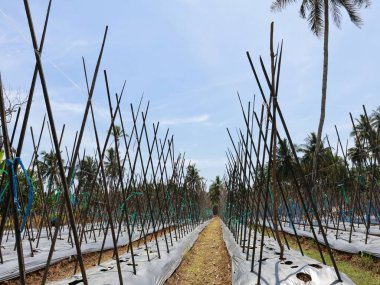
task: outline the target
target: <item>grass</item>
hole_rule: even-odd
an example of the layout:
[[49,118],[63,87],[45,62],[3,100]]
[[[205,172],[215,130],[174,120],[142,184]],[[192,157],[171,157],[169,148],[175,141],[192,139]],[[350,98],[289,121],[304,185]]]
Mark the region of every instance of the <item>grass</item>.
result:
[[[354,282],[359,285],[380,285],[380,259],[371,256],[366,254],[350,254],[333,250],[333,254],[339,270],[347,275]],[[302,237],[300,240],[304,254],[320,262],[322,262],[315,240],[313,240]],[[295,250],[299,250],[295,237],[287,234],[286,236],[288,240],[290,247]],[[324,254],[327,265],[332,266],[332,263],[328,257],[327,250],[322,244]]]

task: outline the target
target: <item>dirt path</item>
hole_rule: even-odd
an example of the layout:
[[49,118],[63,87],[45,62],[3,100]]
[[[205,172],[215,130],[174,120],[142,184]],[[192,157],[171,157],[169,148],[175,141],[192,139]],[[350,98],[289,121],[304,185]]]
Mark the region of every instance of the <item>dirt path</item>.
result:
[[231,262],[222,235],[221,223],[220,218],[216,217],[210,223],[202,232],[193,247],[185,256],[179,267],[167,281],[165,284],[170,285],[195,285],[212,284],[217,285],[222,284],[224,285],[231,284]]

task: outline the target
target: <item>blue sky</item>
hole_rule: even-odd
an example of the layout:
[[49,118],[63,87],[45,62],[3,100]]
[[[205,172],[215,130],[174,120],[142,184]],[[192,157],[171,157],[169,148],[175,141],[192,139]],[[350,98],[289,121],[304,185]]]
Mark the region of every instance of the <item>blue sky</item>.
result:
[[[225,129],[244,126],[236,94],[238,90],[244,101],[253,100],[254,94],[259,94],[244,52],[249,51],[257,65],[259,55],[263,55],[265,63],[269,63],[269,29],[271,20],[275,22],[275,35],[277,41],[284,39],[284,49],[279,99],[292,136],[296,143],[302,143],[308,132],[316,130],[319,118],[322,69],[322,39],[317,38],[309,31],[308,24],[298,16],[298,5],[293,5],[281,13],[271,13],[269,1],[182,0],[126,1],[54,0],[42,58],[56,122],[59,129],[65,122],[67,129],[63,144],[71,146],[75,131],[79,128],[86,99],[85,84],[81,61],[82,55],[86,59],[88,71],[92,75],[105,26],[110,25],[101,70],[107,69],[112,92],[119,92],[124,80],[127,80],[126,95],[122,108],[129,124],[129,103],[137,103],[143,92],[145,100],[151,100],[150,122],[161,121],[161,135],[167,127],[174,134],[176,149],[185,152],[187,158],[197,163],[202,175],[209,181],[224,173],[225,151],[230,142]],[[330,63],[325,131],[335,141],[334,123],[338,126],[344,141],[348,138],[351,127],[348,112],[352,112],[355,118],[360,112],[364,103],[369,111],[380,105],[380,69],[380,57],[378,53],[380,46],[380,4],[374,1],[372,8],[360,11],[365,25],[360,29],[349,22],[348,17],[344,14],[341,31],[332,26],[330,41]],[[0,69],[5,87],[10,92],[28,92],[34,66],[34,56],[22,1],[0,1]],[[100,72],[93,99],[101,135],[104,137],[109,120],[103,76]],[[47,4],[46,0],[35,0],[30,2],[37,33],[40,38]],[[30,124],[36,128],[41,124],[44,111],[41,89],[38,84],[31,114]],[[89,126],[84,141],[85,149],[94,149],[95,142]],[[31,151],[31,140],[26,142],[25,156]]]

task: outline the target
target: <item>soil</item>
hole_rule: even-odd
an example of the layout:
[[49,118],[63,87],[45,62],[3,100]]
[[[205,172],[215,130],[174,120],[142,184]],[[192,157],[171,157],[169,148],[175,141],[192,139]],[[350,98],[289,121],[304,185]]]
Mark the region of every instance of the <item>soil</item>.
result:
[[170,278],[166,281],[165,285],[201,285],[205,284],[212,285],[224,285],[231,284],[231,261],[222,236],[221,222],[219,217],[215,217],[201,233],[198,238],[193,247],[185,256],[180,265]]

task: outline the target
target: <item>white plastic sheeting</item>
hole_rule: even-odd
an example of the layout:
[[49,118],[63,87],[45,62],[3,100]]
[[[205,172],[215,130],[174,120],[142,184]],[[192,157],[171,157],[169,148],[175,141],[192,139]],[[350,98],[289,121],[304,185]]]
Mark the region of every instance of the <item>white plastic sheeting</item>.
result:
[[[326,232],[328,241],[331,248],[340,251],[357,254],[358,253],[363,253],[371,255],[380,258],[380,236],[369,235],[368,238],[367,244],[365,244],[365,232],[357,230],[352,235],[351,243],[349,243],[349,231],[339,230],[338,234],[338,238],[336,238],[336,230],[328,229]],[[310,231],[310,227],[306,227],[306,230],[303,230],[303,225],[300,229],[296,226],[297,235],[306,237],[314,239],[312,232]],[[317,238],[320,243],[325,244],[322,235],[318,233],[318,228],[315,228]],[[292,227],[284,226],[283,229],[284,231],[294,235],[294,231]]]
[[[31,257],[29,241],[25,239],[23,241],[23,247],[25,268],[27,273],[35,271],[44,268],[46,264],[51,243],[52,242],[45,237],[41,237],[38,249],[34,249],[34,257]],[[0,265],[0,282],[18,277],[19,275],[18,260],[16,251],[14,251],[15,239],[10,236],[7,242],[3,242],[2,247],[2,251],[4,263]],[[68,238],[68,227],[62,233],[62,239],[57,239],[51,263],[52,264],[56,263],[73,255],[76,255],[76,249],[67,242]],[[100,236],[97,236],[97,241],[87,238],[87,244],[84,239],[81,248],[82,253],[87,253],[100,251],[103,242],[104,234],[101,232]],[[118,245],[123,246],[129,243],[128,233],[124,232],[122,237],[121,235],[118,240]],[[109,231],[104,246],[104,250],[113,248],[113,243],[110,230]],[[137,230],[132,236],[132,241],[139,240],[141,230]],[[147,229],[146,233],[152,233],[154,229]],[[36,247],[37,239],[32,242],[34,248]],[[96,230],[96,235],[98,235],[98,231]]]
[[[159,260],[154,239],[148,244],[148,249],[150,253],[150,263],[148,260],[143,246],[134,250],[137,274],[135,276],[132,271],[133,267],[128,253],[120,256],[122,274],[124,283],[130,285],[159,285],[164,283],[174,272],[181,262],[183,257],[191,248],[197,239],[201,231],[206,227],[209,222],[205,222],[194,229],[193,231],[177,241],[173,238],[173,246],[169,248],[170,252],[166,252],[165,240],[162,236],[159,240],[159,245],[161,257]],[[89,284],[94,285],[110,285],[119,284],[118,274],[116,265],[116,261],[111,261],[92,268],[86,271]],[[80,273],[71,278],[56,282],[49,283],[54,285],[73,284],[82,284]]]
[[[281,261],[278,254],[279,250],[277,243],[273,238],[265,237],[263,255],[261,278],[261,284],[272,285],[278,284],[295,285],[321,285],[344,284],[355,284],[345,275],[341,271],[342,283],[336,281],[337,279],[334,269],[332,267],[326,266],[306,256],[302,256],[300,252],[292,250],[285,250],[284,254],[285,260]],[[231,232],[223,222],[222,226],[224,239],[232,261],[232,285],[239,285],[256,284],[257,280],[258,262],[259,256],[260,244],[258,240],[255,258],[254,272],[251,272],[251,259],[252,255],[250,254],[249,260],[246,260],[246,253],[242,253],[242,248],[237,245]],[[310,275],[312,280],[306,283],[296,277],[298,273],[305,273]],[[253,238],[250,243],[252,245]]]

